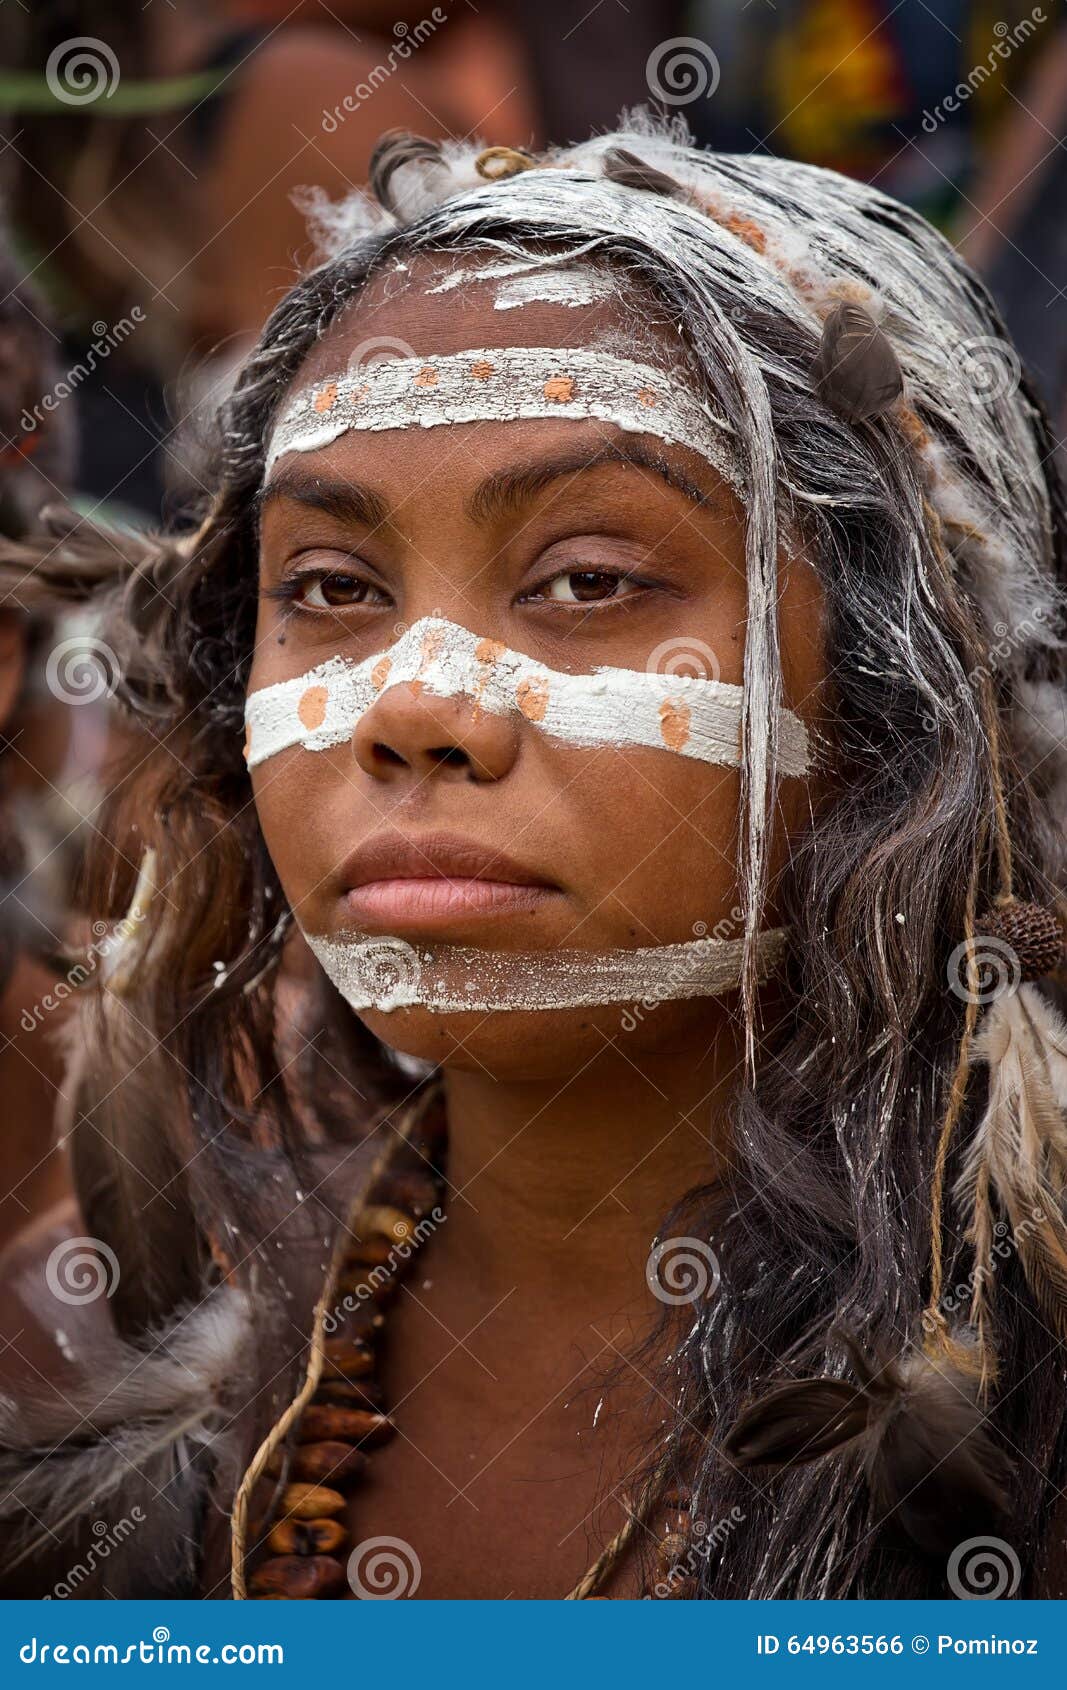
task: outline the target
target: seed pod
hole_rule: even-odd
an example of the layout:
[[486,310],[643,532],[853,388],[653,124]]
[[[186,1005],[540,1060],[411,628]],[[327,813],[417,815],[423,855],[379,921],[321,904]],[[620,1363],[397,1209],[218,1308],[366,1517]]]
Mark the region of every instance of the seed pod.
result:
[[249,1589],[255,1595],[271,1595],[294,1600],[302,1600],[333,1595],[343,1588],[346,1582],[344,1566],[330,1556],[314,1556],[284,1555],[268,1559],[250,1576]]
[[366,1464],[366,1457],[350,1444],[338,1441],[324,1441],[299,1446],[294,1453],[293,1472],[296,1479],[313,1484],[344,1485],[359,1477]]
[[313,1556],[330,1553],[343,1547],[347,1539],[347,1530],[341,1520],[323,1518],[310,1520],[285,1519],[275,1524],[267,1539],[268,1547],[277,1555]]
[[280,1506],[283,1516],[304,1520],[336,1515],[342,1512],[346,1505],[344,1497],[336,1489],[305,1482],[296,1482],[288,1485],[283,1492]]
[[385,1327],[385,1316],[371,1298],[360,1303],[353,1309],[345,1312],[346,1328],[346,1335],[372,1343]]
[[374,1236],[361,1240],[353,1241],[352,1245],[345,1251],[345,1266],[376,1266],[388,1264],[391,1254],[390,1242],[382,1236]]
[[690,1548],[688,1537],[678,1533],[670,1533],[660,1543],[657,1550],[657,1559],[661,1577],[666,1579],[672,1568],[685,1560]]
[[415,1168],[403,1170],[389,1171],[381,1183],[383,1201],[389,1205],[409,1213],[418,1221],[430,1213],[440,1199],[439,1182],[428,1172]]
[[302,1442],[313,1443],[323,1440],[344,1440],[367,1446],[383,1442],[395,1429],[386,1415],[338,1405],[312,1403],[305,1409],[300,1421],[299,1435]]
[[[1012,899],[1010,903],[986,911],[976,924],[977,934],[994,938],[1014,952],[1018,959],[1021,981],[1025,983],[1039,979],[1056,968],[1064,953],[1064,932],[1056,914],[1041,905]],[[976,939],[976,948],[981,949],[981,936]]]
[[696,1578],[691,1576],[668,1580],[669,1586],[668,1595],[670,1599],[695,1599],[698,1588],[698,1582]]
[[380,1267],[368,1270],[361,1268],[344,1273],[339,1280],[337,1288],[347,1296],[358,1300],[361,1307],[381,1307],[391,1302],[399,1289],[400,1275],[392,1268]]
[[326,1340],[324,1375],[351,1378],[363,1378],[374,1371],[374,1353],[366,1342],[356,1339],[340,1338]]
[[384,1399],[384,1392],[376,1380],[369,1378],[356,1382],[345,1379],[327,1379],[320,1383],[315,1400],[341,1404],[375,1411],[381,1409]]
[[363,1237],[380,1235],[394,1245],[411,1243],[414,1233],[414,1221],[410,1215],[398,1208],[382,1204],[363,1207],[356,1224]]

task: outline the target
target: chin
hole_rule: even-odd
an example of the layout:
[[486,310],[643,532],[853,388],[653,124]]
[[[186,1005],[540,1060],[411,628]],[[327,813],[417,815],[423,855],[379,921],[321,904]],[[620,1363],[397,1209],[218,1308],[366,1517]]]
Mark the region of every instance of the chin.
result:
[[628,1060],[707,1047],[722,1018],[724,998],[653,1005],[614,1004],[562,1010],[465,1011],[445,1013],[414,1007],[385,1013],[372,1010],[358,1011],[359,1019],[379,1041],[399,1053],[441,1067],[478,1073],[495,1081],[574,1080],[598,1060]]

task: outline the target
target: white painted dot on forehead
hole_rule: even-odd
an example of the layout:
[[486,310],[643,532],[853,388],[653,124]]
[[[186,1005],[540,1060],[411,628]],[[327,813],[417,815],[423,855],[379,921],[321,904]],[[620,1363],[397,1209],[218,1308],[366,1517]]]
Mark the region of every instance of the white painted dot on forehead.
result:
[[598,419],[630,432],[648,434],[699,453],[738,491],[744,486],[732,444],[732,427],[697,391],[684,369],[669,371],[650,363],[619,357],[603,349],[511,346],[467,350],[451,354],[388,358],[367,365],[355,363],[342,375],[318,382],[297,394],[282,411],[267,447],[265,475],[284,452],[318,450],[350,431],[376,431],[539,418]]
[[[545,735],[575,746],[647,747],[720,766],[740,766],[743,688],[713,676],[704,678],[602,665],[585,675],[553,670],[534,659],[443,618],[419,619],[390,647],[358,662],[338,654],[298,677],[251,692],[246,701],[246,758],[250,768],[293,746],[319,752],[350,740],[359,721],[387,689],[413,681],[436,697],[466,696],[487,713],[517,715]],[[808,734],[804,721],[785,707],[778,714],[779,767],[784,775],[803,775],[809,768]]]

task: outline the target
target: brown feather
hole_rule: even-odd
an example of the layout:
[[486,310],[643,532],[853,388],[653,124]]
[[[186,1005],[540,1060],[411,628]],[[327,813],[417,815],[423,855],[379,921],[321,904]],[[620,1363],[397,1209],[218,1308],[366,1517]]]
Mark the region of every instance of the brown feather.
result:
[[842,303],[835,307],[824,324],[819,349],[812,367],[812,373],[816,388],[826,403],[849,422],[856,423],[876,417],[887,411],[903,390],[903,375],[891,342],[867,311],[858,305]]
[[989,1436],[975,1398],[975,1381],[962,1370],[917,1350],[898,1358],[876,1358],[865,1353],[853,1338],[842,1337],[859,1383],[830,1378],[802,1380],[775,1387],[743,1413],[724,1441],[724,1454],[739,1465],[765,1465],[791,1468],[826,1455],[853,1451],[862,1463],[878,1525],[889,1525],[930,1553],[941,1553],[1006,1516],[1010,1465]]
[[440,143],[399,129],[386,131],[380,138],[372,153],[368,166],[368,182],[371,192],[385,210],[395,215],[397,207],[390,183],[397,170],[412,163],[438,167],[442,164]]
[[620,147],[606,149],[603,155],[602,168],[605,178],[623,186],[657,193],[669,197],[678,197],[686,193],[682,185],[665,173],[646,163],[634,154]]

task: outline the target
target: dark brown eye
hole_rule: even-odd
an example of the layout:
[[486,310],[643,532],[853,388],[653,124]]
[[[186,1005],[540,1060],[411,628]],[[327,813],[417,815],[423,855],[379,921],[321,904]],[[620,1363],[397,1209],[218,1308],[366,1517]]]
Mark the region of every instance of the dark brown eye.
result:
[[557,602],[590,603],[624,596],[629,585],[624,577],[605,571],[586,570],[565,572],[553,578],[546,586],[545,596]]
[[342,608],[378,601],[381,596],[377,589],[355,576],[339,573],[314,578],[306,583],[303,594],[303,603],[313,609]]

